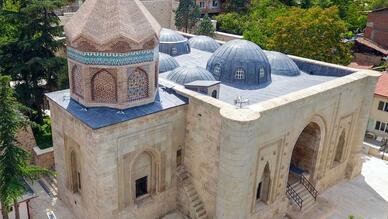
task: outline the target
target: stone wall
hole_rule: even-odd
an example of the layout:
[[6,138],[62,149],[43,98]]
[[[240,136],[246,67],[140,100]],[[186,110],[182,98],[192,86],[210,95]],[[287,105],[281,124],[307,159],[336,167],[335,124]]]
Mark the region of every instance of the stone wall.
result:
[[19,130],[16,136],[17,145],[27,151],[31,153],[33,152],[33,148],[37,146],[32,130],[30,126],[28,125]]
[[34,163],[35,165],[49,169],[55,169],[54,152],[54,151],[53,147],[48,148],[43,150],[38,147],[34,147],[33,150],[33,157]]

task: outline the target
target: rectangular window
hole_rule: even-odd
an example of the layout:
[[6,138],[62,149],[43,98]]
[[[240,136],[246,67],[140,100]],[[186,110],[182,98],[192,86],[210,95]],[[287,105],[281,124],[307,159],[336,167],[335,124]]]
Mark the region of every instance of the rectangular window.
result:
[[176,163],[177,161],[177,166],[180,166],[182,163],[182,149],[179,149],[177,152]]
[[261,197],[261,191],[262,183],[261,181],[258,185],[256,197],[256,198],[258,201]]
[[384,111],[388,112],[388,103],[386,102],[385,104]]
[[78,189],[81,190],[81,177],[80,172],[77,172],[78,180]]
[[218,1],[217,0],[213,0],[212,3],[212,7],[218,7]]
[[386,123],[382,122],[380,127],[380,131],[384,131],[386,126]]
[[384,106],[384,102],[383,101],[379,101],[378,108],[378,110],[383,110]]
[[380,128],[380,123],[381,125],[380,121],[376,121],[375,128],[377,130],[381,129]]
[[204,8],[205,6],[205,2],[201,1],[200,4],[200,8]]
[[148,193],[147,188],[147,176],[141,178],[136,180],[136,198],[140,197]]
[[385,132],[388,133],[388,125],[386,125],[386,127]]

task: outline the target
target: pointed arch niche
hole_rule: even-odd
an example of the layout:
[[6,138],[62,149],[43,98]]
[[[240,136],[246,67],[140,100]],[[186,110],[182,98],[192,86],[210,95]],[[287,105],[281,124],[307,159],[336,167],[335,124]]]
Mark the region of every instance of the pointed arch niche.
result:
[[147,74],[144,70],[140,68],[136,68],[135,70],[129,73],[128,80],[128,100],[131,101],[135,101],[143,99],[148,97],[149,95],[149,79]]
[[92,100],[99,103],[116,103],[117,101],[117,93],[116,80],[114,76],[109,72],[105,69],[98,71],[93,77],[91,83],[92,81]]
[[332,166],[334,167],[343,162],[344,155],[346,142],[346,133],[344,129],[343,129],[337,141],[334,157],[333,155],[333,162]]
[[83,98],[84,93],[83,80],[81,69],[79,66],[75,65],[72,68],[71,72],[71,76],[72,86],[73,93]]

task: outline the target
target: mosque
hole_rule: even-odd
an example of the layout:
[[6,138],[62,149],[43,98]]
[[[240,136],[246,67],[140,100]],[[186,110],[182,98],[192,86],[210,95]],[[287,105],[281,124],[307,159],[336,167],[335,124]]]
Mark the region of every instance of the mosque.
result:
[[361,145],[367,122],[378,73],[359,70],[261,49],[257,44],[244,40],[234,40],[221,44],[209,37],[183,35],[173,30],[163,29],[138,0],[87,0],[65,26],[70,84],[70,89],[47,94],[50,103],[54,149],[59,195],[78,218],[91,218],[155,219],[177,210],[190,218],[244,219],[283,218],[290,209],[306,212],[316,207],[321,193],[338,182],[358,176],[361,170]]

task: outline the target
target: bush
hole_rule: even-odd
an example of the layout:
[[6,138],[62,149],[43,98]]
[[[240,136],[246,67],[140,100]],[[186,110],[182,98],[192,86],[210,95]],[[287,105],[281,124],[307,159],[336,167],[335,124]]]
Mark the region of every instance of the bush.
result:
[[247,17],[243,15],[239,14],[235,12],[233,12],[229,13],[221,14],[215,17],[216,20],[220,31],[228,33],[242,35],[247,19]]
[[35,123],[33,123],[32,127],[35,139],[37,144],[40,149],[45,149],[53,146],[52,138],[51,125],[51,119],[48,117],[44,117],[42,125]]

